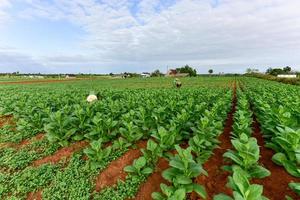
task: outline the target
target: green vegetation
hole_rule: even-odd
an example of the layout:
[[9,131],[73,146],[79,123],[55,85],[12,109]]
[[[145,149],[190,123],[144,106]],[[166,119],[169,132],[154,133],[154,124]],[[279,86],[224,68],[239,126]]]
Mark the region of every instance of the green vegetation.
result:
[[[192,148],[183,149],[176,145],[175,148],[178,154],[171,157],[169,164],[171,167],[163,172],[162,176],[172,184],[168,188],[168,190],[174,191],[174,196],[176,192],[177,193],[182,193],[178,195],[184,198],[186,195],[186,193],[190,193],[194,191],[202,197],[205,198],[206,196],[205,188],[201,185],[193,183],[193,179],[201,174],[208,175],[203,169],[201,165],[195,161],[191,153]],[[152,196],[153,198],[158,200],[160,199],[164,199],[164,195],[167,197],[171,196],[167,193],[159,194],[161,193],[153,193]],[[166,191],[166,185],[161,185],[163,191]]]
[[[260,151],[257,141],[252,135],[253,112],[257,117],[262,127],[267,146],[276,152],[272,160],[293,176],[299,177],[300,108],[299,87],[258,79],[241,77],[237,79],[232,77],[186,77],[181,79],[183,86],[179,89],[172,87],[173,78],[154,77],[150,78],[113,79],[105,78],[58,83],[21,85],[15,84],[0,86],[0,116],[9,115],[8,119],[0,128],[0,199],[26,199],[29,194],[39,192],[43,199],[87,199],[120,200],[134,198],[147,179],[159,172],[169,184],[153,183],[159,185],[162,191],[153,191],[152,196],[155,200],[188,199],[192,193],[204,198],[210,195],[204,184],[198,184],[198,179],[208,175],[202,166],[214,155],[214,151],[222,142],[218,140],[224,129],[226,119],[232,105],[234,81],[237,86],[237,103],[231,140],[232,148],[223,155],[228,165],[223,168],[229,171],[228,186],[233,192],[233,197],[222,194],[214,196],[216,200],[227,199],[246,200],[267,199],[262,194],[264,185],[251,184],[252,178],[265,178],[272,172],[259,163]],[[118,159],[133,159],[122,166],[118,166],[124,173],[123,179],[96,192],[96,179],[107,167],[111,167],[110,163]],[[36,166],[35,162],[51,155],[57,156],[56,160]],[[85,101],[92,90],[98,95],[99,100],[92,103]],[[132,150],[136,152],[141,151],[136,159],[126,158],[125,153]],[[159,164],[162,159],[168,161],[169,166],[160,171]],[[299,194],[299,183],[290,183],[289,187]],[[38,139],[34,136],[39,134],[46,136]],[[82,148],[76,149],[76,144]],[[54,154],[59,150],[60,154]]]
[[272,159],[276,164],[284,166],[287,171],[293,176],[300,177],[299,169],[299,155],[300,129],[299,125],[300,119],[300,104],[299,97],[300,95],[298,87],[294,86],[287,86],[265,81],[261,81],[264,85],[258,86],[252,82],[247,82],[247,89],[248,95],[255,107],[255,112],[262,127],[264,133],[267,139],[267,147],[272,148],[276,153]]
[[267,198],[262,195],[263,191],[263,187],[260,185],[254,184],[250,184],[249,179],[248,181],[247,173],[237,166],[236,165],[233,169],[233,174],[230,178],[229,176],[229,181],[228,185],[233,191],[233,198],[227,195],[223,194],[216,195],[213,200],[268,200],[268,198]]

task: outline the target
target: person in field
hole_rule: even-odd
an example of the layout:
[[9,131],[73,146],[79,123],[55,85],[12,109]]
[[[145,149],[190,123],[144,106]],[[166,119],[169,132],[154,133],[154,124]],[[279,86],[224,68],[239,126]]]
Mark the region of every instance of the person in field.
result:
[[174,79],[174,83],[173,81],[174,87],[179,88],[183,85],[182,84],[178,78]]
[[89,103],[97,101],[98,99],[97,95],[93,92],[90,92],[90,93],[86,100],[88,101],[86,102],[90,102]]

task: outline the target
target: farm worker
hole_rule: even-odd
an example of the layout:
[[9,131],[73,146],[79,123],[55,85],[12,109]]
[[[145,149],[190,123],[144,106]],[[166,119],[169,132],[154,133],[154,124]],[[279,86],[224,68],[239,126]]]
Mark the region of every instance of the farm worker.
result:
[[98,100],[97,96],[92,92],[91,92],[89,96],[87,98],[87,102],[91,102],[90,103]]
[[177,77],[175,80],[174,78],[174,83],[173,81],[174,87],[180,88],[182,85],[182,84]]

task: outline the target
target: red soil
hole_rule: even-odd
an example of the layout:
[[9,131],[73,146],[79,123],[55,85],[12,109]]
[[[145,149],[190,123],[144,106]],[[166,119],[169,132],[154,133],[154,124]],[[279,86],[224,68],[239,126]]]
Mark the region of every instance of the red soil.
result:
[[53,163],[53,164],[57,163],[64,158],[68,158],[75,152],[80,150],[88,145],[88,142],[84,141],[82,141],[74,143],[67,147],[64,147],[60,149],[52,155],[45,157],[39,160],[37,160],[33,162],[33,166],[39,166],[46,163]]
[[22,147],[27,145],[34,141],[38,141],[43,139],[45,135],[46,134],[41,133],[39,134],[38,134],[32,138],[30,139],[26,139],[22,141],[18,144],[17,143],[16,148],[22,148]]
[[148,177],[147,181],[141,186],[135,198],[135,200],[152,200],[151,194],[154,192],[158,192],[161,191],[160,187],[160,183],[164,183],[167,184],[168,182],[162,176],[162,172],[168,168],[169,167],[167,159],[161,158],[160,159],[158,162],[156,169],[156,171]]
[[14,123],[13,120],[13,116],[11,115],[4,115],[6,116],[1,116],[0,119],[0,128],[6,124],[8,124],[12,125]]
[[[226,187],[227,182],[227,178],[230,174],[229,172],[222,170],[222,166],[229,164],[223,159],[223,154],[232,147],[230,139],[230,135],[232,131],[233,119],[233,115],[236,110],[236,104],[237,100],[236,95],[236,84],[234,84],[234,92],[232,106],[231,111],[228,115],[223,133],[218,138],[220,142],[219,148],[214,149],[212,157],[205,163],[204,162],[203,168],[208,172],[208,176],[201,175],[195,179],[195,182],[205,187],[207,194],[207,199],[212,200],[214,195],[221,193],[226,193],[224,194],[232,195],[232,190]],[[189,199],[202,199],[194,193],[192,193]]]
[[257,120],[254,115],[254,120],[253,125],[254,131],[253,135],[257,140],[260,147],[260,163],[269,170],[270,170],[271,174],[270,176],[263,179],[255,179],[251,182],[258,184],[263,185],[264,189],[264,193],[263,194],[271,200],[281,200],[285,199],[285,195],[288,195],[294,199],[300,199],[300,197],[289,188],[288,185],[291,182],[300,182],[300,178],[294,177],[287,173],[284,168],[275,164],[271,159],[274,154],[274,150],[264,147],[264,140],[261,133],[260,126]]
[[42,200],[42,191],[40,190],[36,192],[30,192],[27,197],[26,200]]
[[118,159],[111,162],[108,167],[101,172],[96,179],[96,183],[95,190],[98,192],[105,187],[111,186],[117,183],[118,180],[125,180],[127,173],[123,171],[124,167],[128,166],[126,165],[131,165],[134,159],[136,159],[141,156],[142,152],[141,154],[140,148],[145,148],[147,143],[147,141],[142,141],[137,144],[138,148],[139,149],[132,149],[126,152],[123,156]]
[[[164,158],[160,158],[158,162],[154,173],[151,174],[148,178],[145,183],[142,184],[135,198],[135,200],[150,200],[152,199],[151,194],[154,192],[161,192],[160,185],[162,183],[164,183],[168,185],[168,181],[163,178],[162,176],[162,172],[168,168],[169,168],[169,161]],[[189,146],[187,141],[186,141],[181,144],[180,143],[180,147],[185,149]],[[178,152],[174,149],[170,151],[169,152],[175,155]]]
[[76,78],[78,79],[71,79],[67,80],[69,79],[59,80],[32,80],[26,81],[28,80],[24,81],[18,81],[4,82],[0,82],[0,86],[2,83],[2,85],[15,84],[28,84],[43,83],[48,83],[63,82],[72,82],[82,80],[84,79],[80,79]]
[[31,142],[36,141],[42,140],[44,138],[44,134],[42,133],[39,134],[30,139],[26,139],[22,141],[19,143],[13,143],[9,142],[5,143],[1,143],[0,146],[0,147],[4,148],[2,147],[7,147],[12,148],[19,149],[30,144]]

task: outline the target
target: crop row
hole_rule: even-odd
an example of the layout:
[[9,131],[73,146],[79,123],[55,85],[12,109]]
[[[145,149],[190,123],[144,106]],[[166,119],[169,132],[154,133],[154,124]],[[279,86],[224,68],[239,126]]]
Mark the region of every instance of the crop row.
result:
[[[245,83],[247,96],[253,103],[255,113],[262,127],[266,144],[265,146],[272,149],[276,152],[272,158],[273,162],[280,166],[283,166],[288,173],[295,177],[300,177],[300,90],[295,86],[284,85],[279,83],[270,82],[261,80],[259,85],[251,81],[247,80]],[[294,190],[299,193],[299,183],[290,183],[289,186]]]
[[[98,93],[100,101],[92,103],[86,103],[86,85],[75,87],[69,85],[30,87],[25,90],[21,87],[5,87],[0,93],[0,111],[2,115],[10,115],[15,122],[0,128],[0,143],[4,144],[17,143],[33,137],[29,144],[16,148],[16,146],[0,147],[0,199],[26,199],[29,192],[39,192],[44,199],[84,199],[117,200],[135,198],[140,189],[151,177],[159,172],[160,161],[165,161],[169,164],[160,175],[166,180],[160,186],[160,191],[153,191],[152,198],[157,200],[172,199],[192,199],[195,195],[202,198],[207,197],[205,185],[197,181],[198,177],[209,176],[203,166],[213,155],[215,149],[221,145],[218,139],[221,134],[235,94],[231,89],[209,86],[198,88],[174,90],[170,89],[99,89],[93,86]],[[300,98],[300,93],[297,87],[267,81],[244,78],[242,82],[243,90],[236,88],[237,103],[231,139],[232,148],[222,152],[225,161],[230,163],[222,168],[230,173],[227,184],[233,193],[232,195],[219,194],[215,196],[214,200],[246,199],[245,200],[267,199],[263,194],[263,185],[253,184],[253,179],[263,179],[270,176],[270,171],[259,162],[261,153],[257,140],[253,135],[253,111],[261,125],[267,146],[276,152],[273,157],[273,161],[295,177],[300,177]],[[96,182],[99,177],[111,164],[128,155],[133,156],[130,162],[119,168],[125,176],[117,182],[97,187]],[[35,166],[35,161],[80,142],[86,144],[68,159],[61,160],[55,163]],[[294,182],[288,185],[296,192],[300,192],[300,183]],[[40,133],[45,133],[45,137],[36,140],[34,136]]]
[[246,96],[239,88],[237,91],[238,104],[237,102],[237,111],[234,115],[234,122],[231,142],[234,149],[233,150],[229,150],[222,156],[231,161],[233,165],[225,166],[223,168],[233,173],[228,180],[228,185],[233,191],[233,198],[224,194],[220,194],[215,196],[214,200],[246,199],[249,200],[263,200],[268,199],[263,196],[263,186],[255,184],[250,183],[251,179],[256,178],[264,178],[270,175],[270,171],[269,171],[259,164],[260,150],[256,138],[252,137],[252,113]]

